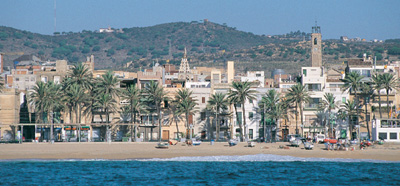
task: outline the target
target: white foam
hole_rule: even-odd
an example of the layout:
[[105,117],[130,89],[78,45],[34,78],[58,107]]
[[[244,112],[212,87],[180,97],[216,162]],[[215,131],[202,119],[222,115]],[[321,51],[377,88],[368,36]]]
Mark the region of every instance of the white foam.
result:
[[142,159],[137,161],[174,161],[197,162],[239,162],[243,161],[252,162],[292,162],[296,161],[307,162],[361,162],[384,163],[400,163],[398,162],[394,162],[381,160],[363,159],[358,159],[328,158],[307,158],[288,156],[277,155],[267,154],[258,154],[256,155],[230,156],[213,156],[191,157],[179,157],[163,159],[158,158],[150,159]]

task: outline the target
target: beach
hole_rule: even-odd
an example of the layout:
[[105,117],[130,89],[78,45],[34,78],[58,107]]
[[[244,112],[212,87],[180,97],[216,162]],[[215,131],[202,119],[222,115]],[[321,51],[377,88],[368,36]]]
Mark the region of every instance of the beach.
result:
[[247,147],[247,143],[239,143],[237,146],[229,147],[227,142],[217,142],[212,145],[208,142],[204,142],[199,146],[188,146],[182,143],[175,145],[170,145],[168,149],[156,149],[157,142],[136,142],[132,143],[122,142],[114,142],[110,144],[102,142],[82,142],[80,143],[34,143],[12,144],[0,144],[0,159],[6,160],[27,159],[114,159],[112,160],[135,159],[168,158],[179,157],[206,156],[227,156],[265,154],[281,155],[308,158],[335,158],[358,159],[387,160],[385,161],[400,161],[400,144],[390,143],[386,143],[383,145],[374,145],[363,150],[345,151],[326,151],[324,144],[315,144],[314,150],[305,150],[302,145],[299,147],[289,147],[289,149],[281,149],[280,146],[286,146],[290,143],[285,142],[271,143],[257,143],[255,147]]

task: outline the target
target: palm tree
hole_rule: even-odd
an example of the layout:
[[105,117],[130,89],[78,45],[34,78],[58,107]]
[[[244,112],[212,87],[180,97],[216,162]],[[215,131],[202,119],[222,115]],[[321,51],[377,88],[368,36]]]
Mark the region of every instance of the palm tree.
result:
[[[214,94],[209,98],[207,106],[208,108],[214,110],[215,114],[216,126],[216,139],[218,142],[219,138],[220,125],[219,122],[219,115],[221,115],[223,110],[227,110],[228,109],[229,101],[226,95],[227,94],[219,93],[218,92]],[[211,131],[211,135],[212,137],[212,133]]]
[[[35,111],[37,114],[39,123],[43,123],[44,112],[45,113],[46,111],[47,116],[47,120],[51,125],[51,129],[50,140],[53,140],[53,129],[52,114],[55,110],[59,110],[61,107],[61,86],[53,83],[54,82],[43,83],[45,82],[38,81],[29,96],[30,98],[29,102],[35,105]],[[43,129],[42,132],[43,134]]]
[[246,127],[246,123],[245,104],[246,100],[251,103],[256,99],[255,94],[258,92],[255,90],[251,90],[252,82],[244,81],[246,82],[240,82],[232,83],[231,88],[232,88],[229,94],[228,98],[230,99],[234,97],[241,103],[242,107],[243,120],[244,134],[247,142],[248,140],[247,131]]
[[149,84],[145,86],[144,93],[146,98],[148,102],[152,103],[156,109],[158,115],[159,135],[159,140],[161,143],[161,105],[163,101],[167,100],[166,93],[163,88],[163,87],[160,86],[158,82],[154,81],[150,81],[150,83]]
[[373,90],[377,91],[378,95],[379,103],[378,101],[379,106],[379,110],[380,118],[382,118],[381,103],[381,99],[380,90],[383,89],[382,82],[381,83],[382,75],[380,74],[376,74],[372,76],[372,86]]
[[364,98],[365,114],[366,119],[365,117],[366,124],[368,135],[368,139],[370,139],[370,132],[368,120],[369,118],[367,117],[368,111],[367,105],[369,101],[370,96],[373,94],[373,88],[371,84],[363,82],[361,85],[362,92],[361,93]]
[[98,79],[98,83],[96,88],[96,92],[99,93],[109,94],[114,98],[119,97],[121,92],[122,91],[118,88],[119,84],[119,81],[117,77],[113,75],[113,72],[111,71],[107,71],[106,73],[101,76],[102,77]]
[[303,104],[309,103],[310,99],[311,99],[310,94],[307,89],[305,85],[304,87],[301,83],[297,83],[296,85],[292,86],[289,90],[288,94],[287,95],[289,104],[290,103],[295,103],[296,119],[296,134],[298,134],[297,114],[298,114],[297,110],[299,107],[301,119],[301,125],[304,126],[303,121]]
[[[71,85],[64,88],[64,95],[63,100],[64,102],[70,110],[71,115],[71,110],[75,110],[75,122],[77,123],[81,123],[81,115],[82,109],[86,103],[86,102],[90,101],[86,90],[81,86],[75,83]],[[72,123],[72,116],[70,115],[71,121]]]
[[[239,97],[234,96],[229,96],[230,95],[231,95],[231,91],[228,95],[229,104],[234,106],[233,107],[235,112],[236,120],[239,125],[240,131],[239,136],[240,134],[240,139],[242,142],[244,138],[243,137],[243,132],[242,128],[243,130],[242,123],[240,121],[239,115],[238,113],[237,104],[239,103],[238,98]],[[238,83],[236,82],[231,82],[234,83]]]
[[145,112],[147,108],[142,98],[142,92],[134,85],[130,85],[125,91],[121,92],[123,93],[123,96],[121,96],[129,102],[128,108],[129,106],[129,114],[130,112],[132,126],[130,132],[132,138],[132,130],[134,127],[134,136],[136,140],[136,125],[135,127],[136,121],[136,117],[138,113],[140,115],[141,112]]
[[96,103],[95,107],[99,109],[104,113],[105,113],[106,118],[107,140],[109,142],[111,142],[110,125],[110,114],[116,112],[117,110],[117,103],[115,99],[109,94],[102,93],[96,97]]
[[175,123],[177,132],[177,138],[179,142],[180,140],[180,135],[178,123],[179,122],[183,119],[178,108],[178,104],[177,102],[173,102],[169,105],[168,109],[171,113],[169,119],[170,126],[173,123]]
[[[275,123],[278,127],[277,122],[278,118],[280,118],[281,111],[282,106],[280,102],[281,101],[280,96],[280,94],[273,89],[271,90],[270,90],[262,97],[260,102],[259,105],[260,108],[264,108],[264,117],[266,117],[267,115],[268,116],[272,119],[275,120]],[[264,137],[266,137],[266,124],[264,123],[264,133]],[[264,121],[265,123],[265,118],[264,119]]]
[[349,127],[350,135],[352,136],[351,134],[353,130],[353,122],[352,122],[354,117],[358,118],[356,120],[357,123],[359,116],[358,112],[359,114],[360,106],[356,101],[352,100],[353,101],[347,100],[346,102],[339,111],[340,112],[344,114],[347,114],[348,119],[349,123],[348,125]]
[[[324,96],[323,105],[326,109],[328,114],[328,125],[331,124],[330,118],[331,120],[331,114],[332,110],[339,108],[335,100],[335,96],[331,93],[325,93]],[[333,138],[333,125],[331,125],[331,138]]]
[[[340,80],[344,82],[344,84],[342,88],[343,92],[349,91],[351,95],[352,90],[354,93],[356,101],[355,105],[359,105],[359,99],[357,95],[357,91],[359,91],[361,84],[361,80],[365,77],[361,75],[360,74],[360,73],[356,71],[348,73],[347,73],[344,79],[342,79]],[[357,117],[356,124],[359,125],[359,110],[358,108],[356,109],[357,113]]]
[[66,87],[68,87],[74,84],[76,84],[80,86],[86,90],[91,88],[93,86],[92,79],[93,81],[92,74],[86,66],[82,64],[78,64],[80,65],[74,65],[74,66],[68,74],[66,79],[64,83]]
[[388,118],[390,118],[389,100],[389,93],[395,89],[397,89],[398,83],[397,79],[393,74],[385,73],[383,75],[382,73],[381,80],[382,88],[386,90],[387,102],[387,106]]
[[[195,107],[196,107],[197,104],[195,99],[192,97],[193,92],[187,89],[182,89],[178,90],[174,100],[177,104],[178,114],[185,114],[186,122],[186,129],[190,128],[189,125],[189,115],[193,115],[196,111]],[[190,135],[186,135],[187,137]]]

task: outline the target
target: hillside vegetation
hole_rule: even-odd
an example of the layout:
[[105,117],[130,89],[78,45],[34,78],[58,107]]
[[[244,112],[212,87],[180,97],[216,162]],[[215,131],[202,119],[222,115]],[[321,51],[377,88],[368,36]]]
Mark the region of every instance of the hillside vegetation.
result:
[[[68,32],[57,33],[53,36],[38,34],[7,27],[0,27],[0,52],[4,53],[11,52],[23,52],[27,54],[35,54],[46,60],[65,59],[72,63],[84,61],[89,54],[95,55],[95,69],[108,69],[133,71],[151,66],[155,60],[162,64],[168,60],[173,64],[179,64],[185,48],[187,49],[191,66],[224,66],[227,60],[233,60],[237,62],[236,68],[240,71],[251,70],[264,70],[268,72],[276,68],[281,68],[290,73],[298,73],[300,66],[310,66],[310,49],[309,34],[298,31],[282,35],[273,36],[257,35],[247,32],[239,31],[234,28],[210,22],[177,22],[145,27],[125,28],[113,33],[101,33],[84,30],[78,33]],[[382,64],[385,60],[398,60],[400,55],[400,39],[391,39],[382,43],[362,42],[342,42],[338,40],[324,40],[323,46],[324,54],[323,58],[325,63],[341,63],[345,58],[360,57],[365,53],[377,57]],[[19,56],[5,56],[5,66],[12,66],[12,60]],[[132,61],[132,65],[126,68],[126,63]]]

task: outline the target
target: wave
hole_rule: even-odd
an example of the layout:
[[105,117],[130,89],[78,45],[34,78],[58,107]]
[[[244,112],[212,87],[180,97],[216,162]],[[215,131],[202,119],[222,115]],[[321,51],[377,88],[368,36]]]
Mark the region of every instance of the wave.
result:
[[214,156],[192,157],[178,157],[162,159],[160,158],[147,159],[137,160],[140,161],[173,161],[196,162],[239,162],[243,161],[250,162],[360,162],[383,163],[400,163],[400,162],[380,160],[366,159],[355,159],[333,158],[306,158],[290,156],[279,155],[267,154],[258,154],[254,155],[230,156]]
[[289,156],[282,155],[264,154],[256,154],[258,155],[224,156],[205,156],[183,157],[166,158],[136,159],[75,159],[6,159],[0,160],[0,162],[67,162],[90,161],[139,161],[154,162],[158,161],[170,162],[174,161],[179,162],[347,162],[352,163],[356,162],[379,163],[400,163],[400,162],[396,161],[375,160],[371,159],[356,159],[334,158],[314,158],[312,157],[308,158]]

